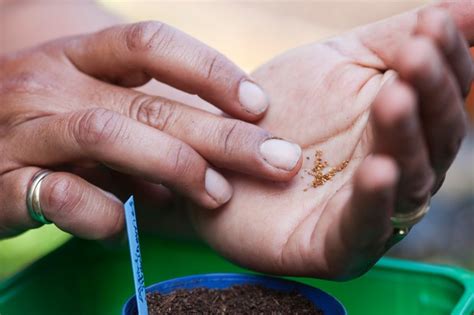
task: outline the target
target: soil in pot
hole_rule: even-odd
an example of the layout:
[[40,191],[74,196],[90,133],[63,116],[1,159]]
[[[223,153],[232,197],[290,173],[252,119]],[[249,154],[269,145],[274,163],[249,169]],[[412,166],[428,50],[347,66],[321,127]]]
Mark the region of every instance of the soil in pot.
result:
[[297,292],[282,292],[255,285],[236,285],[226,289],[219,289],[197,288],[189,290],[181,289],[177,290],[165,295],[155,292],[147,294],[147,299],[149,310],[149,315],[176,314],[311,314],[320,315],[324,314],[319,308],[306,298]]

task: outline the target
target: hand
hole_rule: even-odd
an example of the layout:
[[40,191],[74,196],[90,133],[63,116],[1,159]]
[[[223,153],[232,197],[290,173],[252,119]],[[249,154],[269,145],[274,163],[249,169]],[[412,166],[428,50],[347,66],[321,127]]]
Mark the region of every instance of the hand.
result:
[[[290,183],[271,183],[234,174],[230,178],[234,188],[234,199],[218,212],[207,213],[194,211],[193,215],[198,231],[221,253],[240,264],[264,272],[338,279],[347,279],[364,273],[384,254],[393,229],[389,218],[395,212],[410,212],[423,204],[430,195],[436,192],[457,152],[466,129],[463,99],[467,94],[473,74],[472,63],[464,37],[474,43],[474,3],[460,1],[439,5],[448,10],[454,20],[444,10],[434,8],[411,12],[360,28],[322,43],[308,45],[285,53],[258,69],[254,75],[270,96],[272,106],[259,126],[297,142],[303,147],[304,163],[301,172]],[[322,159],[334,167],[348,161],[347,166],[322,185],[310,187],[314,178],[305,172],[313,169],[316,150],[322,151]]]
[[64,230],[85,238],[106,238],[118,234],[123,228],[122,202],[105,190],[117,194],[134,191],[151,193],[157,198],[165,198],[170,194],[168,188],[185,195],[205,208],[215,208],[227,202],[232,196],[232,187],[215,167],[224,168],[278,181],[289,180],[301,167],[301,149],[296,145],[277,139],[263,129],[242,121],[211,114],[162,97],[153,97],[129,88],[142,85],[154,78],[188,93],[196,94],[234,117],[254,121],[261,118],[268,105],[264,92],[234,64],[214,50],[175,29],[157,22],[118,26],[93,34],[62,39],[1,58],[0,91],[0,237],[14,235],[39,225],[29,217],[25,203],[28,181],[43,167],[57,171],[44,179],[41,188],[41,203],[45,217]]

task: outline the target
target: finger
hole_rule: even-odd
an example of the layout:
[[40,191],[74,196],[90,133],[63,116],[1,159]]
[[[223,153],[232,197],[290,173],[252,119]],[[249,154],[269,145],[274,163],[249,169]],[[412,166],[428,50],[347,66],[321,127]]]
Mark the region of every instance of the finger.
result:
[[[46,117],[29,122],[26,126],[18,130],[10,140],[9,146],[15,156],[13,160],[22,162],[26,165],[52,166],[84,160],[90,160],[99,162],[115,170],[139,177],[155,183],[162,183],[168,187],[174,188],[206,208],[215,208],[228,201],[232,194],[232,189],[229,183],[219,173],[209,166],[205,160],[188,145],[157,130],[114,112],[103,109],[94,109],[61,115]],[[21,142],[21,146],[15,145]]]
[[220,53],[195,39],[165,24],[157,22],[143,22],[135,24],[116,26],[94,34],[75,38],[67,44],[66,53],[76,67],[89,75],[126,86],[135,86],[145,84],[151,77],[189,93],[196,94],[231,115],[241,119],[254,120],[261,118],[268,105],[267,97],[260,87],[247,76],[242,70]]
[[109,86],[100,90],[102,101],[101,105],[145,124],[183,141],[189,145],[215,166],[249,174],[272,180],[289,180],[297,173],[302,163],[301,148],[296,144],[274,137],[263,129],[255,125],[238,120],[221,117],[165,98],[151,96],[123,88]]
[[[49,175],[43,179],[40,194],[40,201],[44,216],[51,221],[61,229],[77,236],[89,239],[102,239],[115,237],[122,232],[124,220],[123,215],[123,205],[116,197],[90,184],[79,177],[68,173],[58,172]],[[0,192],[0,200],[2,200],[1,223],[7,225],[0,229],[0,235],[17,233],[32,228],[40,226],[40,224],[32,220],[26,208],[26,200],[27,186],[32,177],[40,170],[35,167],[26,167],[3,175],[0,179],[2,188]]]
[[70,173],[80,176],[81,178],[105,191],[110,192],[124,202],[133,194],[137,209],[137,215],[140,228],[148,232],[162,234],[165,230],[167,235],[189,235],[192,230],[186,222],[186,207],[183,207],[184,199],[173,195],[171,191],[162,185],[145,181],[137,177],[117,172],[101,165],[93,167],[60,167],[61,171],[65,170]]
[[82,178],[88,182],[106,191],[111,193],[124,202],[133,194],[134,198],[137,203],[141,201],[151,202],[156,209],[159,206],[166,206],[171,200],[172,194],[167,188],[160,184],[156,184],[145,181],[140,178],[118,172],[104,166],[105,165],[98,164],[87,167],[83,167],[74,165],[68,165],[55,167],[55,170],[74,174]]
[[456,25],[463,34],[466,39],[471,46],[474,45],[474,2],[470,1],[454,1],[446,0],[441,2],[437,6],[448,11],[453,18]]
[[[359,28],[354,33],[357,37],[361,45],[361,49],[369,50],[374,55],[370,63],[382,69],[387,69],[387,67],[391,67],[396,58],[397,51],[401,44],[407,40],[414,33],[417,26],[418,14],[421,9],[417,9]],[[446,10],[453,19],[457,27],[470,46],[474,45],[474,1],[454,1],[446,0],[431,6]],[[368,62],[364,58],[363,62]]]
[[432,41],[424,37],[416,37],[401,47],[396,68],[402,78],[415,87],[419,97],[421,121],[432,167],[435,171],[439,181],[444,175],[454,159],[459,149],[462,140],[466,132],[466,121],[461,94],[453,74],[444,63],[441,55],[434,45]]
[[[392,228],[390,221],[390,217],[393,210],[398,176],[398,171],[395,161],[387,156],[374,155],[367,158],[360,166],[353,178],[353,188],[347,203],[339,214],[334,218],[333,214],[328,214],[324,212],[322,220],[330,220],[331,222],[327,237],[325,246],[330,252],[326,253],[328,260],[327,265],[334,269],[329,273],[343,278],[364,273],[383,253],[387,239],[391,236]],[[340,253],[334,256],[335,252]]]
[[423,137],[423,132],[419,124],[416,103],[416,96],[413,90],[406,84],[399,81],[383,86],[374,102],[372,112],[372,119],[374,130],[374,153],[390,156],[397,162],[400,173],[395,209],[399,212],[410,212],[424,203],[432,188],[434,178]]
[[26,201],[27,185],[34,175],[40,169],[36,168],[30,168],[28,169],[11,171],[0,176],[0,238],[12,236],[19,234],[27,230],[41,226],[41,224],[33,220],[29,215],[26,206]]
[[[98,172],[107,174],[104,176],[100,176],[103,174],[85,174],[81,172],[81,177],[107,191],[113,192],[113,194],[123,201],[127,200],[133,194],[137,210],[137,218],[140,230],[150,233],[171,236],[188,237],[193,235],[193,231],[186,213],[187,211],[186,200],[174,194],[163,185],[151,183],[136,177],[121,173],[102,167]],[[107,177],[105,181],[100,179],[100,177]],[[95,182],[99,178],[99,186]],[[110,188],[104,189],[102,185]]]
[[170,237],[192,238],[196,238],[195,230],[192,226],[188,213],[189,207],[189,202],[178,195],[173,195],[171,192],[161,185],[150,183],[134,177],[129,184],[129,190],[133,193],[138,210],[137,216],[140,228],[147,233],[166,235]]
[[419,14],[418,23],[415,32],[418,35],[430,38],[442,52],[445,60],[449,63],[451,70],[455,76],[462,92],[463,96],[467,96],[470,88],[473,76],[473,65],[472,60],[467,43],[458,30],[454,22],[447,11],[436,8],[431,8],[426,10],[422,10]]

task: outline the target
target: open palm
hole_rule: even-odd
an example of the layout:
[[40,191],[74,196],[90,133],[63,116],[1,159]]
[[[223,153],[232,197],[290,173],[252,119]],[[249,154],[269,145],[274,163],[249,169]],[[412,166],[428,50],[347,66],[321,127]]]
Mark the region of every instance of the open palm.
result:
[[[455,22],[443,11],[436,9],[408,13],[374,24],[366,26],[325,42],[308,45],[285,53],[259,68],[253,75],[271,97],[271,107],[260,125],[274,134],[297,142],[303,147],[304,163],[300,172],[290,183],[273,183],[235,174],[228,174],[234,188],[234,196],[230,203],[217,212],[195,211],[193,215],[198,229],[213,246],[226,256],[243,265],[266,272],[334,278],[352,277],[364,272],[385,252],[392,233],[390,217],[393,212],[409,212],[420,206],[440,185],[448,168],[455,156],[465,129],[462,102],[471,80],[472,68],[467,46],[456,28],[455,23],[468,39],[474,37],[474,4],[461,2],[445,5]],[[313,176],[307,173],[314,167],[316,151],[322,151],[322,159],[329,162],[325,172],[347,160],[348,166],[322,185],[312,187]]]

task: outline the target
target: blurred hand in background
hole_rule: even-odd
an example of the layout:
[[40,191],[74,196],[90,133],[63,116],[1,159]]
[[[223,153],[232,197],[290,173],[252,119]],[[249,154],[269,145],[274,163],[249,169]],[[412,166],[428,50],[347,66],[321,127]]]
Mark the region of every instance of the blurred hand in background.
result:
[[[389,217],[395,213],[409,213],[424,204],[429,196],[437,192],[459,148],[467,127],[463,104],[472,80],[473,68],[466,41],[474,41],[474,6],[465,2],[447,2],[431,8],[408,13],[357,29],[329,40],[288,51],[259,68],[254,75],[270,96],[272,107],[259,125],[298,142],[304,149],[305,162],[299,176],[287,184],[270,184],[236,175],[230,178],[236,191],[233,200],[218,213],[194,213],[198,228],[209,242],[226,256],[248,267],[267,272],[334,278],[349,278],[365,272],[386,250],[393,229]],[[322,186],[310,187],[312,178],[303,172],[312,169],[316,150],[321,151],[331,167],[348,160],[347,167]]]

